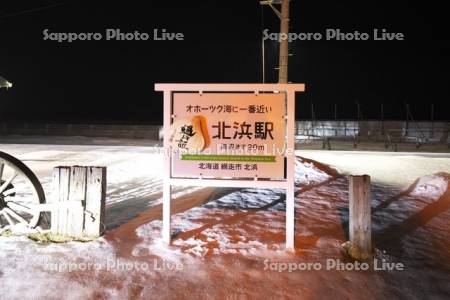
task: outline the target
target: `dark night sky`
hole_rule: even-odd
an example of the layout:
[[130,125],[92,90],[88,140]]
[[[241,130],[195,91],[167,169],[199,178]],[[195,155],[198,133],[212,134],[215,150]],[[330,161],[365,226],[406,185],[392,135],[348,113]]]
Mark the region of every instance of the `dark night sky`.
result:
[[[0,75],[13,82],[14,88],[8,91],[0,90],[0,118],[21,121],[39,120],[80,122],[91,121],[160,122],[162,114],[162,95],[153,91],[154,82],[261,82],[261,9],[257,0],[233,1],[80,1],[3,1],[0,10]],[[326,28],[339,28],[344,31],[373,32],[373,27],[406,34],[406,41],[327,41],[295,42],[290,45],[291,52],[289,81],[307,84],[307,93],[297,97],[297,119],[310,117],[310,101],[314,102],[317,118],[333,118],[333,104],[338,103],[339,118],[356,118],[355,101],[361,102],[363,118],[379,118],[380,104],[384,103],[386,119],[401,119],[405,118],[404,101],[409,102],[415,119],[430,119],[430,103],[435,104],[435,119],[450,120],[448,107],[449,89],[450,48],[446,10],[442,2],[416,4],[409,1],[312,1],[292,0],[291,5],[291,32],[324,32]],[[46,27],[52,32],[103,32],[107,28],[120,28],[123,32],[136,30],[151,33],[155,27],[185,34],[185,41],[83,41],[64,43],[43,40],[43,31]],[[266,42],[268,82],[277,82],[277,42]],[[264,27],[274,32],[278,31],[278,20],[267,6],[264,10]],[[22,12],[56,3],[63,4],[42,10]]]

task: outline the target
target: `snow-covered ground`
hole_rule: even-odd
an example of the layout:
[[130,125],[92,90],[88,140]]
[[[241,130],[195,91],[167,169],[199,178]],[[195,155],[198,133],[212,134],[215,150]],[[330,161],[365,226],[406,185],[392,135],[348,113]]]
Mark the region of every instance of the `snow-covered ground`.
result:
[[[444,155],[433,157],[412,154],[402,155],[389,155],[373,153],[346,153],[321,151],[299,152],[296,164],[296,250],[293,254],[284,250],[285,203],[283,190],[225,189],[177,187],[173,204],[174,245],[166,246],[161,240],[161,189],[162,157],[158,148],[138,146],[64,145],[2,145],[0,149],[21,159],[37,174],[49,196],[52,168],[59,165],[95,165],[108,166],[107,220],[108,234],[96,242],[40,245],[22,237],[0,237],[0,298],[5,299],[141,299],[177,298],[200,299],[282,298],[299,299],[371,299],[388,298],[411,299],[445,299],[450,297],[449,277],[450,273],[450,204],[449,187],[450,159]],[[387,262],[405,264],[405,271],[353,271],[325,270],[326,263],[331,259],[347,262],[340,245],[347,240],[348,214],[348,179],[341,174],[369,173],[372,177],[373,234],[378,258]],[[322,270],[274,270],[271,266],[301,266],[308,263],[322,264]]]
[[337,170],[342,174],[351,174],[355,175],[362,174],[367,174],[371,176],[372,181],[397,187],[406,188],[410,186],[417,178],[438,172],[450,170],[450,153],[426,153],[422,152],[418,153],[405,152],[401,153],[397,152],[380,152],[358,151],[322,151],[300,150],[295,154],[312,159],[331,166]]

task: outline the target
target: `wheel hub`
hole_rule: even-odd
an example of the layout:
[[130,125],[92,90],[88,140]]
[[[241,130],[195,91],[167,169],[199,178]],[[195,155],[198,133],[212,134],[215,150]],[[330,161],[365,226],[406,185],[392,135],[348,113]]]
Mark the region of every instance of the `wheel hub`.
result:
[[2,194],[0,194],[0,212],[5,206],[6,208],[6,202],[5,202]]
[[[5,198],[4,193],[9,190],[15,187],[11,184],[9,184],[5,190],[1,193],[0,194],[0,210],[8,206],[7,205],[7,204],[4,198]],[[4,182],[2,179],[0,182],[0,185],[3,185],[4,183]],[[16,194],[14,193],[11,195],[13,196]]]

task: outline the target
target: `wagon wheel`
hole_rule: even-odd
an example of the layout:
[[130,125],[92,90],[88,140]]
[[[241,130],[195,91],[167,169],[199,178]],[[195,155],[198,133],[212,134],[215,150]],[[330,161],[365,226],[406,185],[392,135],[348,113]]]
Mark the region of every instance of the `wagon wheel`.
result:
[[35,175],[24,163],[10,155],[0,151],[0,232],[8,227],[12,227],[17,225],[24,226],[28,228],[33,228],[37,226],[41,217],[41,213],[36,209],[36,205],[45,203],[45,195],[42,187],[39,181]]

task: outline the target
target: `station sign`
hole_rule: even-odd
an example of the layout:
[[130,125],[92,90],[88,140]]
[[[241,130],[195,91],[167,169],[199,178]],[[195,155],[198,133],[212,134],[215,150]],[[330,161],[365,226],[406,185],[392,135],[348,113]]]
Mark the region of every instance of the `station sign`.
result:
[[184,93],[173,94],[173,119],[170,131],[170,143],[172,150],[172,177],[233,178],[262,178],[281,179],[285,178],[286,122],[286,93]]

